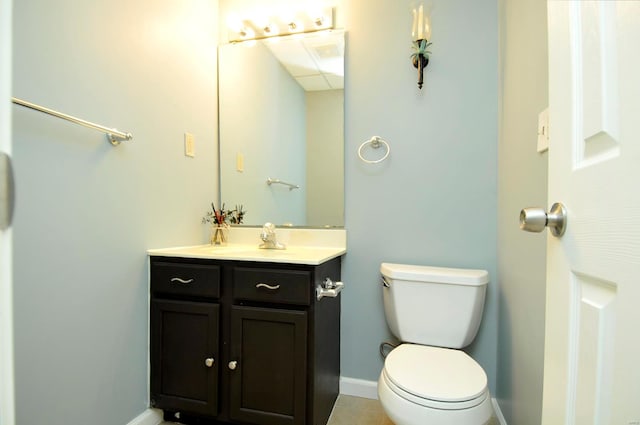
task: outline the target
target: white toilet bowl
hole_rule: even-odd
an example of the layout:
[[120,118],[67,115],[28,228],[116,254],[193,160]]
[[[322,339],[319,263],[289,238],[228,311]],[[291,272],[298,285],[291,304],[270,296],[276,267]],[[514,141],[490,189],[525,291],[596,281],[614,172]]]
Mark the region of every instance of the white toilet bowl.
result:
[[460,350],[411,344],[402,344],[388,355],[378,383],[378,393],[380,401],[389,418],[397,425],[484,425],[491,419],[493,412],[485,371],[469,356]]
[[389,328],[395,337],[404,342],[388,354],[378,384],[378,393],[383,408],[396,425],[484,425],[489,421],[493,413],[486,375],[482,367],[461,349],[470,344],[476,336],[482,316],[486,289],[489,279],[487,270],[458,269],[388,263],[381,263],[385,315]]

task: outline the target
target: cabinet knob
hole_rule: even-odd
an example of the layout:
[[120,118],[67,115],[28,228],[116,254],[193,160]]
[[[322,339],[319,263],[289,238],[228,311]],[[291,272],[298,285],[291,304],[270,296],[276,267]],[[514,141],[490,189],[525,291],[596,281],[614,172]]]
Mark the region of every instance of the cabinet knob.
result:
[[205,363],[206,367],[212,367],[215,361],[214,358],[207,358],[206,360],[205,358]]
[[237,367],[237,361],[233,360],[235,361],[230,361],[228,364],[229,369],[231,370],[235,370]]

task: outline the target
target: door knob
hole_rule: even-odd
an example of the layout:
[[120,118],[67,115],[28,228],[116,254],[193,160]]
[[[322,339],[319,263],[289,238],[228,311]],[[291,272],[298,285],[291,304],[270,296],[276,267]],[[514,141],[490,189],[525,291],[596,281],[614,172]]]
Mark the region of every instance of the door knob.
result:
[[552,235],[558,237],[562,236],[565,232],[567,220],[567,214],[566,209],[562,203],[554,203],[548,213],[542,208],[524,208],[520,213],[520,229],[531,232],[542,232],[546,226],[548,227]]

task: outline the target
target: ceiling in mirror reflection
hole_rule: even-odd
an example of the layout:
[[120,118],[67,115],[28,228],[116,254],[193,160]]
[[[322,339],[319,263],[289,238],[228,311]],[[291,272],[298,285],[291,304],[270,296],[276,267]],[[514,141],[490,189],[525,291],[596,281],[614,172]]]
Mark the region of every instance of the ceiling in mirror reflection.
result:
[[[225,45],[219,47],[220,200],[228,205],[243,205],[247,211],[244,224],[257,225],[272,222],[279,226],[324,227],[344,227],[344,31],[333,31],[280,38],[276,43],[273,39]],[[286,181],[300,188],[292,190],[282,185],[267,184],[268,179]]]
[[289,73],[300,85],[306,91],[344,89],[344,38],[342,33],[327,32],[302,38],[298,37],[290,37],[279,40],[270,40],[264,42],[266,46]]

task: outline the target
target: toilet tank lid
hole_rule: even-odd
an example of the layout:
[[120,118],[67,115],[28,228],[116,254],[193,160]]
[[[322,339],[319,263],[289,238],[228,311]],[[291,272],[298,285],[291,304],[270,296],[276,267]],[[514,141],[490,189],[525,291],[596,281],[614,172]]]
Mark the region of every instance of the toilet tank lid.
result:
[[487,285],[489,278],[487,270],[449,268],[391,263],[382,263],[380,269],[383,276],[393,279],[442,283],[446,283],[462,285],[476,286]]

